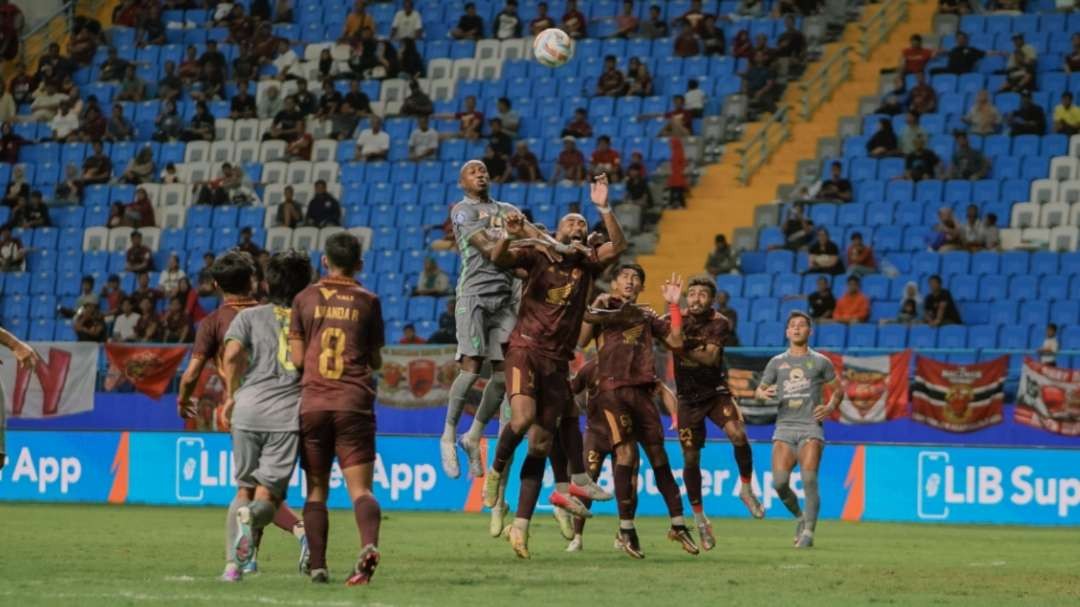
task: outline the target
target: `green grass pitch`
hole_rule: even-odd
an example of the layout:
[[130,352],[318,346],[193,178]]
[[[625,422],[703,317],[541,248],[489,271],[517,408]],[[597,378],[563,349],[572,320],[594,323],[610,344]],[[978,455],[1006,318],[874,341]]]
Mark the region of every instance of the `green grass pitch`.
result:
[[718,548],[695,558],[665,539],[666,520],[652,518],[638,521],[646,560],[634,561],[612,549],[613,518],[600,517],[588,523],[583,554],[566,554],[554,520],[538,513],[531,538],[532,561],[518,561],[505,541],[488,538],[486,514],[384,512],[382,537],[383,561],[370,587],[346,588],[342,582],[356,552],[356,535],[350,511],[331,511],[330,553],[331,585],[314,587],[295,571],[296,541],[277,529],[268,529],[259,558],[261,572],[236,585],[221,584],[223,509],[163,508],[0,504],[0,605],[26,607],[37,605],[115,606],[122,605],[292,605],[299,606],[392,605],[795,605],[1080,605],[1080,529],[1053,529],[821,522],[815,549],[803,552],[791,548],[793,525],[786,520],[715,519]]

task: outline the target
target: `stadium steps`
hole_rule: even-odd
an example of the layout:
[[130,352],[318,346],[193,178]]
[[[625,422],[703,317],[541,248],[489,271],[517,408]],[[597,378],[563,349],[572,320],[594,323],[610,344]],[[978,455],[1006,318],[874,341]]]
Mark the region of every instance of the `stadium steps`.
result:
[[[60,44],[62,54],[67,54],[68,33],[66,21],[61,18],[55,18],[51,23],[38,32],[26,39],[23,43],[24,47],[21,51],[20,58],[27,59],[28,72],[32,74],[36,72],[37,66],[36,58],[42,56],[49,44],[56,42]],[[112,26],[112,14],[115,8],[120,4],[119,0],[103,0],[90,3],[76,2],[77,15],[95,19],[101,23],[103,31]],[[2,64],[2,76],[5,83],[15,76],[17,61],[9,61]],[[29,58],[36,59],[30,62]]]
[[[936,3],[912,2],[909,8],[909,19],[894,30],[888,39],[873,52],[868,60],[862,60],[856,53],[851,78],[834,92],[832,99],[820,106],[809,123],[796,116],[792,116],[792,137],[777,149],[769,162],[764,165],[747,186],[737,182],[737,156],[732,148],[718,164],[708,167],[692,191],[686,209],[665,211],[658,226],[660,238],[655,253],[638,257],[638,261],[650,276],[667,277],[676,272],[685,276],[701,272],[707,255],[713,249],[713,234],[724,233],[731,241],[735,228],[753,225],[754,207],[774,199],[778,185],[795,182],[797,161],[816,157],[817,139],[836,134],[838,117],[858,114],[858,104],[861,97],[878,93],[880,70],[895,67],[912,34],[932,31],[932,20],[937,8]],[[860,27],[847,27],[840,41],[829,45],[823,55],[828,57],[837,44],[847,44],[857,49]],[[643,301],[659,309],[664,308],[658,289],[645,289]],[[784,102],[794,105],[798,88],[793,82],[787,89]],[[756,132],[758,124],[752,123],[746,126],[745,133]],[[806,72],[813,73],[814,63]]]

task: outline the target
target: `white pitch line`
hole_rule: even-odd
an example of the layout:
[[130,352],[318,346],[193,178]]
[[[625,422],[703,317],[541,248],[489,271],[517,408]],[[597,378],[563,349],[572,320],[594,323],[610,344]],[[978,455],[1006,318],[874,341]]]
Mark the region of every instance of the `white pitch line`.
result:
[[[157,603],[187,603],[192,601],[217,602],[225,600],[223,596],[203,594],[175,594],[163,595],[129,591],[99,593],[34,593],[34,598],[84,601],[88,599],[121,599],[138,602]],[[271,597],[252,595],[227,597],[227,602],[296,607],[349,607],[357,603],[350,601],[321,601],[301,599],[279,599]],[[0,592],[0,596],[25,596],[19,593],[6,591]],[[389,607],[382,604],[371,604],[371,607]]]
[[1002,560],[995,560],[997,561],[981,562],[973,562],[968,564],[969,567],[1001,567],[1006,565],[1006,561]]

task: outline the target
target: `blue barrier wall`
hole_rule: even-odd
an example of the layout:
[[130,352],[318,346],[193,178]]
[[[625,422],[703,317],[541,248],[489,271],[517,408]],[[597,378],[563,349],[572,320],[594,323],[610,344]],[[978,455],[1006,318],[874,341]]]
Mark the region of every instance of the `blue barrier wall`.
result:
[[[1069,525],[1080,524],[1080,449],[1003,449],[832,444],[826,448],[820,476],[823,518],[852,520]],[[123,503],[169,505],[226,505],[233,493],[229,436],[223,434],[118,432],[40,432],[12,431],[8,433],[8,464],[0,474],[0,499],[18,501]],[[449,480],[440,472],[438,440],[432,437],[379,436],[374,492],[385,509],[447,511],[477,509],[479,485],[468,479]],[[739,479],[729,445],[719,441],[706,447],[702,462],[706,510],[713,516],[747,516],[737,496]],[[755,486],[762,495],[769,517],[789,517],[771,488],[769,444],[755,443]],[[651,471],[645,468],[639,480],[640,515],[666,514]],[[336,467],[332,482],[331,507],[349,507],[348,498]],[[303,473],[298,470],[292,479],[289,502],[297,506],[303,502]],[[677,478],[681,479],[682,458],[677,444],[671,443],[668,450]],[[611,467],[606,462],[600,485],[611,488]],[[613,513],[613,503],[597,504],[597,513]],[[517,484],[514,470],[508,494],[516,497]],[[801,496],[802,488],[796,471],[795,490]],[[549,471],[544,487],[553,485]]]

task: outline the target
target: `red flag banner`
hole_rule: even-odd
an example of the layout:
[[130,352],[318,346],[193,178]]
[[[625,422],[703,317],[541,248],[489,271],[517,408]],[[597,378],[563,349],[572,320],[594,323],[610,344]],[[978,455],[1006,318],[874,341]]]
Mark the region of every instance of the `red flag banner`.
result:
[[1080,436],[1080,370],[1062,369],[1044,365],[1036,360],[1027,357],[1024,363],[1021,375],[1014,418],[1016,422],[1068,436]]
[[110,364],[109,374],[105,382],[105,390],[111,390],[122,383],[131,383],[137,391],[155,399],[160,398],[165,392],[170,382],[174,377],[188,350],[188,346],[155,347],[110,343],[106,345],[106,355]]
[[833,419],[848,424],[876,423],[909,416],[908,397],[909,382],[908,376],[911,354],[909,349],[888,355],[874,356],[851,356],[822,352],[833,361],[837,377],[841,380],[844,396],[839,407],[833,414]]
[[969,432],[1002,422],[1004,386],[1008,365],[1008,358],[1003,356],[988,362],[966,365],[948,364],[917,355],[915,380],[912,390],[912,417],[916,420],[937,428],[954,432]]

